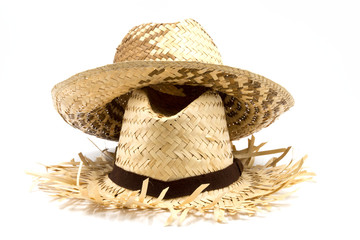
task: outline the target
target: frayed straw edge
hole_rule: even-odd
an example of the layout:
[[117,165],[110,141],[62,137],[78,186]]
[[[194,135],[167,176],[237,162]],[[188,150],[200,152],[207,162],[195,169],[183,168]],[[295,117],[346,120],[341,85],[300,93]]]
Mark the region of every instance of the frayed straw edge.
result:
[[[272,202],[285,198],[292,193],[283,194],[267,200],[268,196],[273,195],[282,189],[296,184],[301,182],[310,180],[315,174],[304,171],[300,171],[307,156],[295,163],[290,162],[289,164],[283,166],[280,173],[284,175],[287,180],[279,185],[275,189],[270,187],[266,190],[273,190],[265,194],[253,197],[241,202],[242,206],[232,210],[222,206],[221,201],[231,191],[221,193],[211,202],[200,207],[192,204],[207,186],[207,183],[200,186],[189,196],[178,205],[171,204],[163,200],[168,188],[164,189],[159,196],[159,197],[151,201],[145,201],[148,184],[148,179],[144,181],[142,186],[141,191],[134,191],[127,195],[121,194],[117,197],[117,204],[109,203],[96,191],[87,190],[83,188],[87,181],[88,177],[82,176],[82,172],[90,172],[94,169],[100,169],[106,167],[110,162],[108,157],[112,154],[107,154],[103,152],[105,159],[97,158],[95,162],[79,153],[80,163],[73,160],[62,165],[46,166],[47,169],[54,172],[47,174],[39,174],[29,173],[37,178],[39,188],[48,192],[55,192],[57,198],[75,198],[85,200],[91,199],[95,202],[100,203],[110,208],[149,208],[166,209],[170,211],[170,215],[165,224],[169,225],[178,219],[178,225],[182,224],[188,214],[193,210],[204,213],[212,211],[214,220],[220,222],[225,222],[225,213],[227,212],[231,215],[242,212],[248,215],[253,215],[260,210],[259,206],[268,210]],[[265,142],[255,147],[254,142],[254,137],[248,140],[249,145],[248,148],[240,151],[234,151],[235,156],[241,154],[246,168],[252,168],[255,156],[279,153],[283,153],[277,158],[272,158],[263,166],[261,171],[275,167],[278,162],[289,152],[290,148],[285,148],[259,152],[260,148],[265,145]],[[76,182],[71,175],[72,168],[78,167],[76,174]],[[65,174],[61,177],[57,176],[60,172]]]

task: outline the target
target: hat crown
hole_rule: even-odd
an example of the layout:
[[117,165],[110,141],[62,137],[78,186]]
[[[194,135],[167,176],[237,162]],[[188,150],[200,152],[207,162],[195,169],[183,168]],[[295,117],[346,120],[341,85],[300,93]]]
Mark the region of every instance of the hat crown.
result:
[[129,61],[143,60],[144,61],[194,61],[213,64],[222,64],[222,60],[219,51],[211,38],[205,31],[199,23],[192,19],[186,19],[186,20],[174,23],[165,23],[157,24],[153,23],[143,24],[135,27],[126,35],[121,43],[118,47],[114,59],[114,63]]
[[166,117],[154,112],[151,106],[147,94],[142,90],[134,90],[129,100],[125,112],[117,151],[116,162],[117,166],[131,172],[164,181],[170,181],[208,173],[224,169],[233,163],[232,149],[228,131],[223,103],[221,98],[217,93],[210,91],[204,93],[179,112],[174,115]]

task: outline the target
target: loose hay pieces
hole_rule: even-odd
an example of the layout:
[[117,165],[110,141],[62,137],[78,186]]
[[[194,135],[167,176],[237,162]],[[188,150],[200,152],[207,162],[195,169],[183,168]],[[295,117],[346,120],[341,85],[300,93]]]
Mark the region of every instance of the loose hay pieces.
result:
[[[139,191],[131,191],[115,185],[111,186],[108,184],[105,188],[104,179],[111,170],[116,156],[109,152],[93,161],[85,157],[80,157],[80,162],[71,161],[59,165],[47,166],[48,174],[31,174],[35,176],[39,188],[57,198],[64,199],[87,200],[98,203],[98,207],[110,210],[120,208],[151,209],[168,210],[171,214],[165,224],[169,225],[177,221],[181,225],[187,216],[198,213],[207,214],[213,214],[213,219],[219,222],[226,222],[226,216],[235,214],[252,216],[263,210],[270,210],[274,202],[285,198],[293,192],[286,192],[280,193],[279,191],[305,181],[311,180],[314,174],[302,169],[306,156],[297,162],[292,161],[288,164],[276,166],[289,150],[289,148],[278,149],[271,151],[259,151],[264,144],[255,147],[253,136],[247,148],[240,151],[233,152],[235,156],[239,153],[246,158],[241,159],[244,165],[244,172],[238,181],[223,189],[205,192],[206,185],[201,185],[189,196],[180,198],[164,200],[167,189],[163,190],[157,198],[146,196],[148,182],[145,180],[142,187]],[[264,165],[255,165],[250,159],[262,153],[272,154],[277,153],[283,153],[277,158],[272,158]],[[107,157],[112,155],[112,161]],[[80,201],[74,201],[74,206]]]

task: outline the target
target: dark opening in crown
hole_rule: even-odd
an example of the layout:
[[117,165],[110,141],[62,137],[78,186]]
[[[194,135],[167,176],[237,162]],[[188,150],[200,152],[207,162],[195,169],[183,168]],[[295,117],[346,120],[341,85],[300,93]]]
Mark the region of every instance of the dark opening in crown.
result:
[[146,87],[142,89],[146,92],[150,102],[150,104],[154,112],[158,113],[165,116],[172,116],[176,114],[188,106],[192,102],[205,92],[211,89],[200,86],[176,85],[172,85],[171,91],[164,86],[159,87],[155,85],[153,86]]

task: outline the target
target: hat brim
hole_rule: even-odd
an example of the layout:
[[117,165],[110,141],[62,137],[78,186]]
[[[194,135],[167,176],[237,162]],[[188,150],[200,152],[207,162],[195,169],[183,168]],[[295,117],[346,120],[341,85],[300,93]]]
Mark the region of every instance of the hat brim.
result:
[[122,118],[128,97],[132,90],[159,84],[202,86],[211,88],[225,94],[224,103],[230,137],[232,141],[249,135],[269,125],[280,115],[294,105],[294,100],[287,90],[278,84],[262,76],[249,71],[222,65],[180,61],[130,61],[107,65],[79,73],[56,85],[52,91],[53,101],[56,109],[66,122],[84,132],[101,138],[118,141],[120,132]]
[[[180,221],[182,221],[186,214],[199,212],[206,213],[213,213],[216,220],[223,221],[226,214],[240,214],[253,215],[260,210],[270,208],[273,202],[285,198],[290,193],[279,193],[279,190],[290,187],[298,183],[311,179],[313,174],[302,169],[304,158],[294,163],[276,166],[276,164],[281,157],[277,158],[273,158],[264,165],[254,165],[254,158],[248,159],[243,159],[244,169],[240,178],[228,187],[216,190],[202,192],[206,186],[201,185],[189,196],[170,199],[163,199],[166,193],[166,189],[157,197],[146,196],[147,183],[145,179],[142,188],[137,191],[128,190],[115,184],[109,179],[108,175],[112,170],[115,158],[115,154],[103,151],[103,156],[93,161],[86,157],[80,154],[81,162],[77,162],[73,161],[59,165],[47,166],[48,174],[43,175],[37,174],[40,189],[49,192],[54,196],[60,198],[83,200],[89,200],[104,209],[128,208],[169,210],[172,214],[167,222],[170,223],[180,215]],[[245,151],[252,149],[259,150],[259,146],[250,145]],[[248,142],[253,144],[253,140]]]

